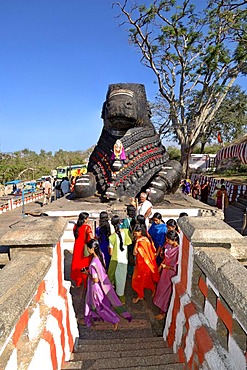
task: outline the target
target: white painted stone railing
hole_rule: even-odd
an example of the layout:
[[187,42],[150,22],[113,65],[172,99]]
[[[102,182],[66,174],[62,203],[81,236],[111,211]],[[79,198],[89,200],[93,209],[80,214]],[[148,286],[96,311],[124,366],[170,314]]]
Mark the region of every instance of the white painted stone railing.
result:
[[[237,201],[239,197],[243,195],[247,195],[247,184],[234,184],[230,181],[226,180],[224,183],[229,197],[229,201],[232,202]],[[209,181],[210,189],[210,196],[212,196],[216,188],[216,186],[219,187],[220,185],[220,179],[216,179],[205,175],[201,175],[193,174],[191,178],[192,182],[194,182],[197,178],[201,185],[205,183],[205,181]]]
[[25,205],[29,203],[34,202],[40,199],[43,199],[43,190],[40,190],[34,193],[30,193],[24,194],[24,195],[23,199],[22,196],[10,197],[5,197],[7,198],[3,200],[0,200],[0,214],[4,213],[5,212],[10,211],[16,208],[25,206]]
[[45,246],[44,250],[33,248],[26,251],[24,248],[15,254],[12,260],[0,272],[0,308],[1,312],[0,321],[0,370],[17,370],[22,369],[35,370],[39,369],[52,370],[59,370],[63,363],[68,360],[77,342],[79,335],[70,292],[70,282],[64,280],[64,257],[60,241],[49,247]]
[[[164,338],[179,356],[181,361],[187,363],[189,368],[245,370],[246,362],[247,306],[247,270],[232,256],[244,239],[241,235],[218,218],[206,217],[183,217],[177,221],[181,229],[181,244],[178,275],[173,278],[173,292],[164,330]],[[0,370],[38,370],[41,363],[44,370],[59,370],[64,362],[69,360],[79,335],[70,292],[70,281],[64,280],[64,261],[65,239],[70,242],[70,237],[66,234],[68,226],[63,217],[59,217],[57,221],[51,221],[57,217],[44,217],[40,222],[39,236],[35,239],[37,245],[27,245],[30,240],[34,243],[33,231],[37,221],[26,222],[26,228],[22,227],[11,230],[2,238],[6,245],[12,245],[15,253],[11,253],[11,261],[0,273]],[[50,229],[55,234],[57,242],[46,243],[51,239],[49,233]],[[21,232],[20,242],[16,239]]]
[[179,356],[181,361],[187,363],[190,369],[196,368],[218,370],[218,369],[245,370],[246,366],[247,311],[247,270],[231,254],[231,240],[236,243],[236,238],[244,238],[220,220],[215,224],[204,218],[192,218],[184,217],[178,221],[181,231],[181,239],[178,275],[173,278],[173,292],[164,330],[164,338]]

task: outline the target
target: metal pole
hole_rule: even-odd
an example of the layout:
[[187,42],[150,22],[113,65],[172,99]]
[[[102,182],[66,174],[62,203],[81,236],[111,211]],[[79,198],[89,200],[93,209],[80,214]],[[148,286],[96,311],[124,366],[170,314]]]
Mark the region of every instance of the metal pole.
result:
[[243,216],[243,221],[242,230],[241,234],[244,235],[244,231],[247,225],[247,209],[246,207],[246,211]]
[[25,203],[24,190],[24,185],[22,188],[22,215],[24,218],[25,212],[25,206],[24,201]]

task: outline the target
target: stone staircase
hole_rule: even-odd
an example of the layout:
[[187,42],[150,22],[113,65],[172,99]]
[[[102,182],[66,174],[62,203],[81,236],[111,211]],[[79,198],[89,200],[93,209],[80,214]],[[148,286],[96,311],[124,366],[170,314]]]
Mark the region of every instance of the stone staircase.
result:
[[[156,370],[163,369],[176,370],[186,368],[184,364],[180,363],[178,357],[167,345],[163,338],[163,333],[164,321],[157,321],[153,318],[158,312],[158,308],[153,305],[150,291],[146,291],[144,300],[133,305],[132,299],[136,295],[131,286],[131,278],[128,277],[126,284],[126,306],[128,310],[132,315],[132,319],[131,323],[121,318],[117,331],[113,331],[112,325],[105,322],[98,323],[89,328],[78,323],[79,333],[79,339],[75,346],[74,350],[69,361],[63,364],[62,370],[71,369],[75,370],[84,369],[108,369],[110,370],[117,369],[146,370],[144,369]],[[65,256],[65,279],[69,281],[73,244],[74,239],[72,231],[74,220],[69,221],[63,239],[63,245]],[[84,300],[82,288],[74,288],[72,285],[71,290],[72,299],[75,311],[79,317],[83,312]]]
[[[151,294],[148,290],[145,295],[145,300],[133,305],[132,300],[135,295],[131,287],[131,279],[128,277],[126,287],[126,306],[128,310],[132,315],[132,322],[130,323],[123,319],[119,322],[118,330],[114,332],[111,324],[104,322],[95,324],[90,329],[83,325],[79,324],[79,332],[80,338],[75,347],[74,352],[71,356],[70,361],[65,363],[62,369],[71,369],[75,370],[84,369],[107,369],[111,370],[116,369],[123,369],[140,370],[148,369],[155,370],[164,369],[171,370],[186,369],[185,364],[180,363],[177,354],[173,353],[172,349],[168,347],[162,336],[163,332],[164,321],[155,321],[154,316],[159,312],[152,302]],[[82,304],[81,299],[78,299],[79,292],[79,288],[72,288],[72,295],[75,309],[78,313],[78,303]]]
[[159,370],[177,370],[185,368],[184,364],[179,363],[177,355],[173,354],[171,349],[166,346],[162,337],[157,337],[114,339],[114,334],[112,339],[98,339],[86,341],[82,339],[79,343],[77,350],[72,356],[70,362],[66,363],[62,369],[72,369],[76,370],[83,369],[107,369],[111,370],[116,369],[125,369],[138,370],[142,369]]

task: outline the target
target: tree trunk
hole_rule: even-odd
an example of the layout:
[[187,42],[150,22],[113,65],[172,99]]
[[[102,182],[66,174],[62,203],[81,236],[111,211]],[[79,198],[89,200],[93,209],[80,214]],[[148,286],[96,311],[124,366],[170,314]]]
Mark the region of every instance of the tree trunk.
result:
[[204,152],[205,147],[206,143],[207,142],[201,142],[201,144],[200,153],[203,154]]
[[183,174],[184,178],[187,178],[189,175],[189,161],[192,150],[192,148],[185,144],[181,144],[181,162],[183,170]]

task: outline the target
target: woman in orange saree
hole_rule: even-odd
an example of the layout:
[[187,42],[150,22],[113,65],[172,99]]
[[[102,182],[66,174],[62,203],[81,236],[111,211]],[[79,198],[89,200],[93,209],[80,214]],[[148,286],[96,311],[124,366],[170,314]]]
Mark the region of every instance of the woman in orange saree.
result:
[[137,297],[133,299],[133,303],[136,303],[144,298],[144,289],[150,289],[154,295],[157,283],[159,280],[159,274],[155,254],[156,250],[153,244],[146,235],[145,236],[140,225],[136,225],[133,234],[136,239],[136,241],[133,254],[136,256],[136,262],[132,279],[132,286],[133,290],[137,293]]

